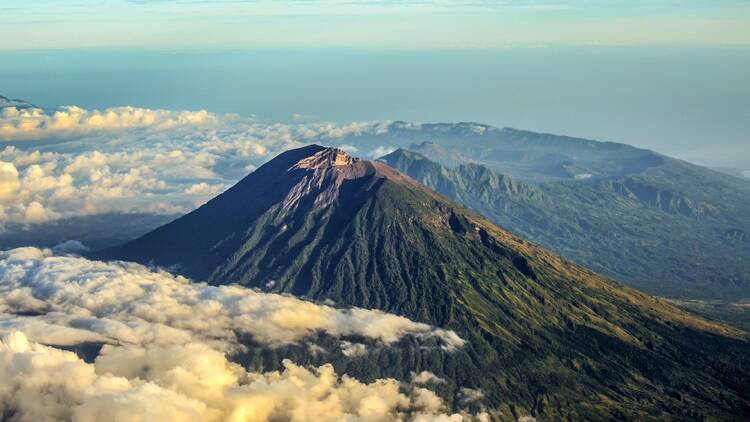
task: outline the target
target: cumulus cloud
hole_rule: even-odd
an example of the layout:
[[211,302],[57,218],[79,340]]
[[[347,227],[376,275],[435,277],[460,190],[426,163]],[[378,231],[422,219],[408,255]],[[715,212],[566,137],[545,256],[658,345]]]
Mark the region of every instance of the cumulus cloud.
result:
[[397,149],[391,146],[379,146],[370,152],[369,155],[372,158],[379,158],[389,154],[395,151]]
[[289,296],[261,292],[237,286],[210,286],[203,283],[192,283],[183,277],[149,269],[139,264],[120,262],[106,263],[73,256],[54,256],[51,251],[34,248],[20,248],[0,253],[0,311],[5,317],[0,330],[23,329],[35,340],[60,345],[66,343],[51,343],[45,338],[44,329],[35,329],[28,325],[71,328],[89,334],[89,340],[117,344],[182,344],[193,341],[207,342],[222,350],[229,351],[236,347],[238,334],[248,335],[260,343],[275,345],[294,343],[319,332],[336,337],[358,335],[386,344],[395,342],[408,334],[426,339],[433,338],[448,352],[464,343],[454,332],[435,328],[409,319],[375,310],[334,308],[305,301]]
[[183,191],[184,193],[190,195],[215,195],[221,192],[221,187],[217,186],[212,186],[205,182],[200,182],[202,183],[197,183],[192,185]]
[[349,154],[357,154],[359,151],[360,150],[356,147],[352,145],[347,144],[343,144],[338,147]]
[[392,379],[380,379],[368,384],[346,376],[339,377],[330,364],[309,370],[286,360],[282,371],[263,373],[248,372],[240,366],[227,360],[223,354],[202,344],[188,344],[182,347],[168,346],[107,346],[93,363],[86,363],[73,353],[32,342],[21,332],[11,332],[0,339],[0,414],[9,415],[9,421],[69,420],[77,421],[134,420],[205,421],[328,421],[351,420],[386,421],[410,419],[424,421],[460,421],[466,418],[461,414],[445,415],[442,400],[429,390],[405,387]]
[[446,383],[446,380],[437,376],[433,373],[429,371],[423,371],[419,373],[411,372],[411,379],[412,383],[419,384],[428,384],[432,383],[437,384],[442,384]]
[[19,174],[13,163],[4,162],[0,161],[0,203],[2,203],[12,198],[12,197],[20,187]]
[[104,110],[88,110],[74,106],[65,106],[51,113],[46,113],[40,108],[29,108],[19,109],[12,106],[2,108],[3,121],[0,125],[0,140],[24,140],[55,136],[70,136],[88,132],[117,131],[125,129],[142,128],[166,129],[187,125],[208,125],[217,123],[216,116],[206,111],[180,111],[158,110],[130,107],[117,107]]
[[61,254],[81,254],[91,250],[81,242],[76,240],[67,240],[57,245],[52,248],[53,252]]
[[[10,231],[12,225],[26,225],[64,218],[112,212],[174,214],[187,212],[224,190],[280,152],[314,142],[335,145],[350,135],[386,133],[389,123],[359,122],[341,125],[325,123],[268,124],[232,115],[222,115],[206,112],[155,110],[130,107],[120,107],[97,111],[71,106],[50,112],[32,107],[23,109],[12,107],[0,108],[0,141],[14,141],[14,146],[0,147],[0,227]],[[33,146],[26,147],[24,141],[33,141]],[[349,145],[351,151],[357,151],[356,146]]]
[[[394,315],[360,309],[343,310],[274,294],[268,294],[236,286],[213,287],[130,263],[103,263],[35,248],[20,248],[0,253],[0,413],[19,421],[58,420],[92,421],[105,420],[244,421],[290,420],[457,421],[473,419],[466,414],[448,414],[442,400],[431,391],[416,384],[430,376],[421,373],[412,384],[384,378],[367,384],[345,375],[338,375],[330,364],[308,369],[285,360],[281,371],[262,373],[248,371],[227,357],[239,350],[238,335],[247,335],[266,347],[304,341],[320,333],[336,337],[356,336],[384,346],[408,335],[427,338],[446,349],[454,348],[455,334]],[[93,361],[87,362],[62,347],[91,343],[104,344]],[[341,340],[343,355],[356,355],[368,352],[364,344]],[[308,342],[309,348],[321,351],[320,346]]]
[[355,343],[347,341],[341,341],[341,350],[343,355],[349,357],[354,357],[364,355],[367,353],[367,349],[366,345],[359,343]]

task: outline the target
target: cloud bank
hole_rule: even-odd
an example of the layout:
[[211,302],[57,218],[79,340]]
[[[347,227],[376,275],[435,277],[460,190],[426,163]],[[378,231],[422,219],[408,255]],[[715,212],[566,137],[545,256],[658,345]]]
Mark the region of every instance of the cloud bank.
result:
[[[75,344],[85,341],[112,344],[142,345],[146,344],[179,345],[197,341],[209,344],[221,351],[237,352],[238,335],[249,335],[257,342],[272,346],[295,343],[319,333],[337,337],[357,335],[385,344],[393,343],[408,335],[437,341],[444,350],[451,351],[463,345],[463,341],[454,333],[381,311],[360,309],[340,309],[305,301],[289,296],[265,293],[238,286],[210,286],[204,283],[192,283],[183,277],[149,269],[139,264],[120,262],[106,263],[73,256],[55,256],[52,251],[33,248],[19,248],[0,253],[0,331],[23,330],[32,340],[60,346]],[[59,328],[65,335],[53,336]]]
[[[284,370],[265,373],[250,372],[227,358],[245,347],[238,343],[239,336],[249,336],[264,347],[306,342],[321,351],[314,341],[318,334],[339,338],[354,335],[367,339],[382,348],[406,336],[414,336],[424,342],[424,347],[439,347],[448,352],[464,344],[457,334],[382,312],[359,309],[342,310],[281,295],[262,293],[236,286],[213,287],[130,263],[103,263],[35,248],[20,248],[0,253],[0,412],[17,421],[63,420],[88,421],[111,420],[233,421],[306,420],[382,420],[457,421],[474,419],[467,414],[447,414],[443,400],[422,385],[436,380],[427,373],[416,374],[413,384],[384,378],[367,384],[345,375],[336,374],[331,364],[309,369],[284,360]],[[92,343],[104,344],[91,364],[61,348]],[[357,354],[368,352],[364,345],[340,340],[344,356],[350,348]]]
[[27,225],[71,217],[108,213],[131,213],[174,214],[187,212],[219,193],[280,152],[314,142],[334,142],[349,135],[368,133],[383,133],[389,129],[387,123],[356,123],[337,125],[325,123],[275,124],[262,123],[232,115],[219,115],[207,112],[156,110],[128,107],[117,107],[99,111],[70,106],[51,112],[36,108],[21,108],[0,106],[0,230],[14,224]]
[[13,106],[2,107],[0,114],[3,119],[0,125],[0,140],[26,140],[44,137],[56,136],[63,137],[88,133],[120,131],[126,129],[144,128],[155,129],[170,129],[182,126],[206,126],[215,124],[219,121],[216,116],[204,110],[200,111],[180,111],[158,110],[130,107],[120,107],[110,108],[103,111],[95,110],[90,111],[76,106],[65,106],[54,112],[49,114],[38,108],[26,108],[20,109]]
[[228,361],[222,354],[201,344],[189,344],[182,346],[117,347],[107,346],[93,364],[86,363],[73,353],[31,342],[21,331],[5,335],[0,342],[0,414],[9,415],[8,421],[71,420],[76,421],[137,420],[170,421],[338,421],[344,420],[387,421],[409,420],[420,421],[460,421],[474,419],[466,415],[445,413],[441,399],[429,390],[418,387],[405,387],[392,379],[382,379],[366,384],[347,376],[338,376],[330,364],[309,370],[284,360],[284,370],[266,373],[247,372],[241,367]]

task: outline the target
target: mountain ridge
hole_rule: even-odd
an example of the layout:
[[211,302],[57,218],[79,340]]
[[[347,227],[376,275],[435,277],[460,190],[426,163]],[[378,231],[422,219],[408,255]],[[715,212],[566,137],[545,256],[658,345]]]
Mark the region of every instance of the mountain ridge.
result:
[[[745,194],[740,187],[724,186],[723,180],[700,182],[702,176],[691,173],[693,166],[676,161],[658,172],[654,169],[644,174],[608,180],[532,183],[501,174],[479,163],[463,164],[453,168],[446,167],[416,152],[400,149],[380,159],[441,193],[487,216],[495,223],[551,249],[576,262],[653,294],[672,297],[732,297],[750,295],[750,279],[742,279],[750,270],[742,256],[750,256],[745,234],[750,230],[750,221],[742,212],[743,196],[750,201],[750,188]],[[709,192],[721,188],[725,200],[719,204],[701,188]],[[688,184],[697,186],[688,191],[682,185],[664,182],[681,177]]]
[[21,99],[16,99],[10,98],[0,95],[0,109],[8,107],[13,107],[19,109],[41,109],[41,108],[33,104]]

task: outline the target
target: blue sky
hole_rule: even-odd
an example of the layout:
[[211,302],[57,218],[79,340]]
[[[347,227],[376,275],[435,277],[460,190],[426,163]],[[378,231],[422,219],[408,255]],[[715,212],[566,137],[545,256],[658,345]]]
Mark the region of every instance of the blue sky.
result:
[[288,0],[284,1],[130,0],[0,0],[0,94],[52,107],[71,103],[94,109],[127,104],[140,107],[215,111],[254,115],[266,121],[283,121],[298,113],[319,120],[342,122],[356,120],[471,121],[638,145],[700,163],[750,169],[750,0],[604,0],[414,1]]
[[455,49],[589,45],[657,45],[750,46],[750,8],[747,1],[727,0],[629,0],[601,0],[417,1],[290,0],[286,1],[126,0],[85,1],[75,0],[3,0],[0,4],[0,23],[4,29],[4,36],[0,38],[0,49],[113,48],[226,48],[329,47],[422,49],[445,48]]

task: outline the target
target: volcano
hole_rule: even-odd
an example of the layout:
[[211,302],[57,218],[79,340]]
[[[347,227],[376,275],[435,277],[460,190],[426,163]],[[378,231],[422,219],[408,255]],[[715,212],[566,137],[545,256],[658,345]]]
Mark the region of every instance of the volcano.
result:
[[750,343],[744,333],[694,317],[658,299],[629,288],[572,263],[493,224],[481,216],[436,193],[385,164],[352,157],[341,150],[314,145],[282,153],[200,208],[131,242],[99,253],[97,258],[128,260],[159,266],[194,279],[216,284],[235,283],[268,291],[289,293],[305,298],[387,311],[456,331],[468,343],[458,351],[447,355],[428,351],[404,351],[357,366],[363,377],[385,374],[403,379],[412,371],[428,370],[446,380],[442,395],[456,394],[447,401],[458,408],[470,390],[475,392],[476,404],[500,420],[512,420],[528,413],[541,419],[740,420],[750,415]]

